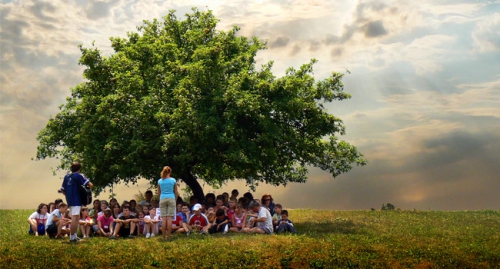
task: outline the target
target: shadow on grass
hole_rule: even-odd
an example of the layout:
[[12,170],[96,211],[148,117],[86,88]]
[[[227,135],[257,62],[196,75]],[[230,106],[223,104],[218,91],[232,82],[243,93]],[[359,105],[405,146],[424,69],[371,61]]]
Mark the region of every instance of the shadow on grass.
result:
[[360,224],[355,224],[352,220],[344,219],[338,219],[331,221],[308,221],[294,224],[299,234],[315,235],[338,234],[356,234],[360,233],[360,229],[364,225]]

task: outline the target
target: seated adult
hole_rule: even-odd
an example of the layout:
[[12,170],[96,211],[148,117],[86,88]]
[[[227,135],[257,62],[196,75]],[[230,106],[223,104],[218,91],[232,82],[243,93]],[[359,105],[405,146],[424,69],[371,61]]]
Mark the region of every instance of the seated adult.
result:
[[41,235],[45,235],[45,230],[46,222],[49,216],[48,212],[47,214],[48,209],[48,205],[44,203],[41,203],[36,211],[31,214],[27,220],[30,225],[29,235],[30,234],[37,236]]
[[49,216],[47,220],[45,230],[47,234],[48,234],[50,238],[61,238],[65,234],[69,234],[69,229],[64,228],[71,223],[71,219],[64,218],[64,214],[68,213],[68,205],[64,203],[60,203],[59,208],[54,210]]
[[269,211],[265,207],[261,206],[259,202],[254,199],[249,205],[249,209],[253,212],[259,214],[255,217],[252,217],[250,220],[251,223],[257,223],[257,226],[252,228],[247,227],[242,230],[245,232],[252,233],[269,234],[273,233],[273,228],[272,217]]
[[271,195],[272,194],[264,194],[261,199],[262,206],[266,207],[266,209],[268,209],[271,215],[274,215],[275,213],[275,206],[274,201]]
[[126,206],[125,205],[122,209],[122,216],[119,217],[119,219],[115,220],[116,224],[115,230],[113,235],[108,238],[112,239],[116,239],[118,235],[119,236],[123,238],[135,238],[134,234],[136,226],[136,223],[132,220],[136,219],[136,217],[131,215],[130,207]]
[[106,237],[111,237],[114,233],[114,219],[112,215],[112,211],[110,208],[106,208],[103,215],[99,216],[97,219],[97,225],[98,229],[96,232],[98,235]]

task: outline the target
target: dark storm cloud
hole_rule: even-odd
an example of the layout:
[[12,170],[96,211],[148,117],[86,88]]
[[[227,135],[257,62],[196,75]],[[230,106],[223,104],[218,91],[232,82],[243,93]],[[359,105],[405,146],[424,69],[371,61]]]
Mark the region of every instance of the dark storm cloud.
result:
[[[358,148],[370,161],[366,167],[356,167],[350,172],[334,179],[325,172],[317,169],[312,169],[309,174],[309,181],[301,187],[297,184],[291,185],[284,195],[287,206],[298,208],[331,208],[340,210],[351,209],[379,209],[383,203],[391,203],[403,209],[437,210],[480,209],[499,203],[500,197],[494,194],[500,186],[499,176],[500,172],[499,166],[481,165],[494,162],[495,155],[498,161],[500,149],[500,138],[494,138],[492,131],[483,136],[474,133],[458,132],[442,135],[438,135],[432,139],[421,141],[423,147],[436,147],[437,153],[425,153],[416,155],[400,156],[405,160],[403,166],[388,159],[371,158],[376,152],[376,147],[368,147],[362,146]],[[459,150],[459,157],[453,157],[453,162],[447,161],[453,148],[460,148],[462,144],[466,144],[464,148]],[[311,195],[305,200],[302,188],[307,188]],[[464,150],[473,151],[467,155]],[[414,140],[419,143],[418,136]],[[386,146],[391,146],[390,140]],[[394,148],[395,153],[399,150]],[[303,197],[298,199],[292,197]]]
[[[483,128],[481,132],[477,133],[472,133],[462,130],[449,133],[432,139],[422,141],[422,147],[429,150],[429,153],[415,157],[414,165],[408,167],[410,170],[412,166],[416,169],[439,167],[449,164],[466,163],[479,160],[485,163],[494,163],[498,161],[495,157],[500,157],[500,153],[494,154],[491,149],[500,149],[500,138],[495,133],[495,127],[490,130]],[[484,124],[480,124],[469,122],[469,123],[462,121],[469,127],[478,127],[485,126],[484,123],[489,123],[489,126],[499,126],[500,119],[491,117],[485,117],[475,116],[476,120]],[[490,172],[495,174],[500,175],[500,170],[499,166],[490,166]],[[468,116],[461,116],[466,118]]]
[[375,37],[382,36],[387,34],[387,32],[384,27],[383,23],[381,20],[377,20],[379,21],[368,22],[365,28],[364,33],[366,37]]

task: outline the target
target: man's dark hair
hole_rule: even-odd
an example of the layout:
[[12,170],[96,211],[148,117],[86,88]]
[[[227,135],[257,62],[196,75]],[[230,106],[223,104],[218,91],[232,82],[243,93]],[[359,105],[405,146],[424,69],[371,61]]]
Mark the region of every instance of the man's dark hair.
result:
[[130,207],[128,206],[123,206],[122,209],[122,211],[126,209],[130,210]]
[[249,192],[247,192],[242,196],[245,197],[248,201],[252,201],[254,199],[252,194]]
[[281,215],[284,215],[289,216],[288,213],[288,211],[286,210],[282,210]]
[[80,169],[81,171],[81,164],[77,162],[73,162],[71,166],[71,172],[73,172],[74,173],[79,171]]
[[154,195],[153,194],[151,190],[148,190],[145,192],[145,195],[148,194]]

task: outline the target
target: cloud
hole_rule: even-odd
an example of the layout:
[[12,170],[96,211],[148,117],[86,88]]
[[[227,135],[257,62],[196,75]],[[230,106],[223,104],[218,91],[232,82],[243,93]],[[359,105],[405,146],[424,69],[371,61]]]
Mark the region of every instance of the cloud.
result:
[[[497,162],[500,150],[498,131],[500,124],[500,78],[498,74],[499,23],[498,4],[485,2],[455,1],[434,2],[368,1],[346,2],[319,0],[306,2],[297,0],[243,1],[216,1],[188,0],[181,2],[145,0],[141,1],[19,1],[0,4],[0,62],[2,69],[0,76],[0,148],[1,208],[32,208],[42,201],[52,201],[59,196],[54,191],[60,187],[63,171],[53,177],[50,167],[57,167],[57,160],[31,161],[36,152],[36,135],[69,93],[69,89],[82,81],[82,66],[78,65],[80,43],[88,47],[92,42],[106,54],[112,53],[109,36],[124,36],[146,20],[163,17],[171,9],[177,9],[179,19],[194,6],[204,10],[211,9],[220,20],[220,29],[229,29],[234,25],[242,26],[241,35],[269,40],[269,49],[258,54],[257,64],[275,59],[274,72],[279,76],[290,66],[297,67],[313,58],[319,59],[314,71],[317,79],[325,78],[333,71],[352,71],[344,78],[345,90],[353,95],[352,100],[327,104],[329,111],[344,120],[348,134],[340,138],[353,143],[369,160],[368,166],[356,168],[351,172],[334,179],[328,173],[312,168],[307,184],[289,184],[286,188],[260,185],[255,196],[268,192],[287,208],[359,209],[380,208],[381,204],[390,202],[404,209],[434,209],[449,210],[494,208],[500,204],[498,192],[500,182]],[[116,186],[119,200],[129,199],[140,190],[144,191],[149,185],[141,181],[139,186]],[[240,182],[230,182],[215,193],[238,188],[241,194],[249,189]],[[31,187],[34,172],[40,185],[35,193]],[[98,198],[109,199],[106,192]],[[19,201],[18,196],[31,198]]]
[[299,47],[296,43],[296,45],[294,45],[292,50],[291,50],[289,55],[292,56],[297,55],[301,50],[300,45]]
[[279,37],[277,38],[271,42],[269,46],[271,49],[278,48],[286,47],[290,41],[291,40],[287,37]]
[[377,20],[379,21],[368,22],[365,28],[364,33],[366,37],[375,37],[382,36],[387,34],[387,32],[384,27],[383,23],[381,20]]
[[98,1],[93,1],[91,2],[90,2],[86,11],[88,18],[94,20],[107,17],[110,13],[111,8],[110,5],[114,5],[114,3],[109,3]]
[[489,52],[496,51],[500,50],[500,32],[497,30],[500,29],[500,14],[496,13],[496,14],[485,18],[477,23],[472,33],[472,36],[475,42],[476,47],[478,48],[479,52]]

